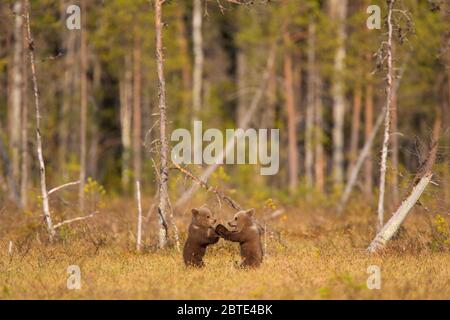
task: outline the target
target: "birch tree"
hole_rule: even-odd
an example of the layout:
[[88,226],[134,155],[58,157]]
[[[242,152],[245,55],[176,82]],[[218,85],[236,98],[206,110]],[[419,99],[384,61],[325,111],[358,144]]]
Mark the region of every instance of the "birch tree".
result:
[[193,0],[193,14],[192,27],[194,59],[193,80],[193,93],[192,97],[193,109],[194,116],[198,116],[198,114],[201,108],[202,102],[201,95],[202,97],[202,89],[203,67],[204,56],[203,53],[202,22],[202,9],[201,0]]
[[345,103],[345,93],[343,76],[344,66],[344,62],[346,55],[345,41],[347,36],[345,22],[347,15],[348,0],[329,0],[330,17],[336,20],[338,24],[337,36],[338,46],[335,54],[334,63],[334,78],[332,83],[333,111],[333,130],[332,134],[333,140],[333,174],[335,186],[341,185],[344,180],[344,125]]
[[390,130],[390,121],[391,119],[390,114],[392,98],[393,78],[393,61],[392,52],[393,30],[393,26],[392,17],[395,0],[387,0],[388,8],[387,23],[388,33],[387,31],[386,52],[387,69],[386,82],[386,97],[385,112],[384,135],[382,147],[380,169],[379,197],[378,204],[378,214],[377,227],[380,231],[384,223],[384,203],[386,179],[387,161]]

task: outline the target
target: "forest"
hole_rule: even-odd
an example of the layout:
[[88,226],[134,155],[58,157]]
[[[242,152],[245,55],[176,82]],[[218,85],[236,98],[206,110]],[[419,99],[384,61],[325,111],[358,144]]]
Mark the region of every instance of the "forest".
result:
[[[446,0],[1,0],[0,13],[0,299],[449,299],[450,293],[450,2]],[[207,229],[214,237],[199,268],[185,265],[187,248],[203,213],[216,218]],[[228,232],[244,232],[236,221],[242,216],[257,231],[258,264],[247,269],[248,257]]]

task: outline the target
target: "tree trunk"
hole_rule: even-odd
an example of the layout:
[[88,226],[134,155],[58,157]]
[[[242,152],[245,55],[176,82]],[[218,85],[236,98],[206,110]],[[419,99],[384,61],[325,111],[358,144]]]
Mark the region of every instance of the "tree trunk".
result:
[[124,75],[119,83],[120,101],[120,117],[121,129],[122,155],[121,178],[122,188],[124,192],[128,192],[130,181],[130,172],[131,150],[131,132],[132,110],[132,72],[131,59],[129,55],[126,54],[124,68],[125,68]]
[[159,92],[158,94],[159,100],[158,104],[160,116],[160,156],[159,179],[159,196],[158,215],[160,227],[159,232],[159,247],[162,248],[166,246],[167,242],[167,232],[168,234],[166,219],[169,206],[168,197],[168,175],[169,173],[167,160],[168,154],[168,145],[166,129],[167,120],[166,119],[166,93],[164,71],[164,62],[162,36],[162,31],[163,25],[161,19],[162,4],[165,0],[155,0],[155,19],[156,41],[156,60]]
[[[21,134],[21,169],[20,192],[20,196],[23,209],[27,209],[28,199],[28,183],[29,171],[28,128],[28,65],[26,62],[26,49],[27,45],[26,40],[26,29],[23,23],[22,34],[22,45],[23,49],[22,56],[22,60],[23,62],[21,70],[23,79],[22,93],[22,112],[21,125],[22,129]],[[24,1],[22,0],[23,7],[25,7]]]
[[315,151],[315,160],[314,164],[315,174],[315,187],[317,191],[322,192],[325,190],[326,163],[326,158],[324,150],[323,141],[323,116],[322,93],[322,81],[319,72],[316,67],[316,88],[314,109],[315,119],[314,141]]
[[348,172],[349,176],[357,158],[359,141],[360,119],[361,108],[362,100],[362,95],[361,84],[358,80],[355,86],[353,100],[352,121],[352,125],[350,147],[350,152],[349,157],[350,163]]
[[80,171],[79,178],[80,182],[79,193],[79,203],[80,211],[84,212],[85,201],[84,190],[86,176],[86,172],[87,128],[87,105],[88,101],[87,84],[87,73],[88,69],[87,52],[86,25],[86,14],[87,16],[86,0],[80,1],[81,7],[81,26],[80,61],[80,96],[81,100],[80,119]]
[[25,20],[27,32],[28,51],[32,78],[36,119],[36,144],[39,164],[40,180],[41,194],[42,208],[47,225],[47,229],[49,234],[49,239],[52,240],[55,234],[55,230],[52,221],[49,208],[48,193],[46,183],[46,179],[45,164],[43,155],[40,122],[41,119],[39,94],[35,64],[34,47],[34,42],[31,35],[29,10],[30,10],[29,0],[26,0],[25,7],[26,7],[25,14]]
[[12,66],[11,74],[12,82],[11,91],[10,128],[10,133],[9,135],[11,151],[11,166],[13,178],[17,184],[19,180],[20,172],[20,154],[21,122],[22,92],[23,79],[22,78],[22,51],[23,47],[22,32],[23,19],[22,14],[22,0],[16,0],[13,7],[14,17],[13,47]]
[[[398,206],[399,200],[399,185],[398,174],[399,155],[398,136],[398,132],[397,97],[396,90],[393,90],[392,94],[391,107],[391,133],[390,137],[391,141],[391,154],[392,176],[392,180],[391,184],[392,192],[392,201],[395,207]],[[395,87],[396,80],[393,77],[393,87]]]
[[298,181],[298,159],[297,136],[297,114],[295,104],[292,69],[292,57],[288,47],[290,43],[290,35],[286,30],[283,35],[284,39],[284,43],[286,47],[283,61],[284,63],[284,74],[285,96],[286,110],[288,133],[288,162],[289,188],[291,193],[296,192]]
[[193,109],[194,117],[197,117],[202,105],[202,88],[203,68],[203,64],[204,56],[203,58],[202,21],[202,9],[201,0],[194,0],[192,28],[193,36],[194,67],[193,74]]
[[141,181],[142,169],[141,135],[141,66],[141,39],[139,30],[136,28],[135,34],[133,56],[134,69],[133,74],[134,79],[133,80],[133,167],[135,180]]
[[330,17],[338,22],[338,32],[337,36],[338,46],[334,60],[334,79],[332,84],[333,108],[333,120],[334,124],[333,129],[333,176],[335,188],[341,186],[344,180],[344,158],[343,154],[344,150],[344,126],[345,104],[345,95],[343,75],[342,74],[344,70],[344,62],[346,55],[345,41],[347,36],[345,25],[345,20],[347,16],[347,10],[348,0],[329,0],[330,8]]
[[308,28],[308,37],[307,60],[307,70],[308,74],[307,91],[307,104],[305,122],[305,176],[308,187],[312,187],[313,183],[313,167],[314,163],[313,150],[314,116],[314,112],[316,101],[316,78],[315,45],[315,37],[316,27],[314,22],[310,22]]
[[236,78],[238,99],[236,117],[236,122],[239,127],[241,122],[246,111],[248,106],[247,85],[247,58],[245,54],[242,49],[238,49],[236,56],[237,71]]
[[[369,78],[366,84],[365,95],[365,110],[364,114],[365,118],[365,140],[368,140],[373,130],[373,85]],[[370,199],[372,197],[373,183],[373,168],[372,153],[369,149],[365,162],[365,173],[364,190],[366,197]]]
[[388,28],[387,41],[387,68],[386,89],[385,124],[380,169],[379,199],[378,202],[378,220],[377,227],[380,231],[384,223],[384,207],[385,185],[387,166],[387,158],[390,134],[390,116],[392,97],[393,79],[393,68],[392,45],[393,28],[392,21],[392,13],[395,0],[387,0],[388,4],[388,9],[387,24]]

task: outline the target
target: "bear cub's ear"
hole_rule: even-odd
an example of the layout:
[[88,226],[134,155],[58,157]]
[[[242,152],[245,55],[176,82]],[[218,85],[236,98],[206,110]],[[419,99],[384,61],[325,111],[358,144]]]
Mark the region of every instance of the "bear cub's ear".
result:
[[253,208],[251,209],[250,209],[245,212],[248,216],[253,217],[255,212],[255,209]]
[[194,207],[191,211],[194,217],[198,217],[196,216],[199,214],[199,210],[195,208]]

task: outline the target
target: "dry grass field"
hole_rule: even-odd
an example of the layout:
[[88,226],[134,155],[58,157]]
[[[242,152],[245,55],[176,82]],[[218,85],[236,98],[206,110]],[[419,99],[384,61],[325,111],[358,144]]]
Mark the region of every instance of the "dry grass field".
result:
[[[0,227],[0,299],[382,299],[450,299],[450,253],[446,251],[435,251],[430,249],[430,228],[424,213],[419,210],[414,211],[405,223],[405,228],[386,250],[376,255],[369,255],[363,251],[375,233],[373,211],[363,206],[352,206],[343,218],[337,219],[334,214],[317,209],[289,208],[284,215],[270,221],[269,226],[271,230],[276,230],[280,236],[272,233],[266,238],[267,254],[262,267],[256,270],[240,270],[234,266],[239,259],[239,245],[220,240],[218,244],[210,248],[205,258],[207,266],[200,270],[184,267],[180,252],[174,247],[158,251],[154,248],[155,228],[144,229],[146,247],[143,253],[137,254],[134,249],[135,218],[131,203],[118,200],[108,204],[99,215],[88,221],[81,221],[59,231],[59,240],[52,244],[48,243],[40,220],[33,214],[20,218],[5,210],[1,213],[7,222]],[[81,270],[82,286],[80,290],[68,290],[66,284],[68,276],[67,269],[69,265],[78,265]],[[366,283],[368,277],[367,268],[372,264],[381,267],[381,290],[368,290]],[[180,231],[181,243],[185,239],[188,220],[187,214],[179,214],[175,220]],[[14,242],[12,254],[7,253],[10,239]],[[154,217],[150,217],[150,224],[155,225]]]

